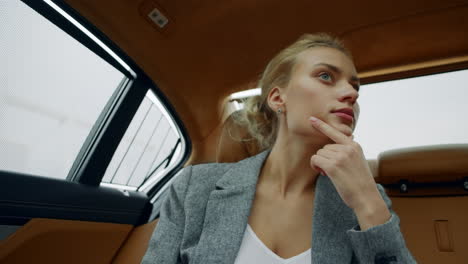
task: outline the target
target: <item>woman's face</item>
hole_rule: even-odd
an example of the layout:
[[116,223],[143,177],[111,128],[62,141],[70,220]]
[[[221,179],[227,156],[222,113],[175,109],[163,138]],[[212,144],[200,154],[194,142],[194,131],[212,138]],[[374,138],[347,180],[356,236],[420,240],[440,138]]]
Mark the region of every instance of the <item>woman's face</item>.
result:
[[322,47],[316,47],[306,50],[298,55],[296,64],[292,71],[290,81],[286,89],[281,89],[281,99],[284,104],[282,108],[286,110],[285,119],[288,131],[305,136],[317,135],[317,131],[312,127],[308,117],[314,116],[324,121],[337,129],[346,135],[351,136],[355,126],[359,110],[357,102],[359,86],[359,82],[354,64],[350,58],[342,52],[334,48]]

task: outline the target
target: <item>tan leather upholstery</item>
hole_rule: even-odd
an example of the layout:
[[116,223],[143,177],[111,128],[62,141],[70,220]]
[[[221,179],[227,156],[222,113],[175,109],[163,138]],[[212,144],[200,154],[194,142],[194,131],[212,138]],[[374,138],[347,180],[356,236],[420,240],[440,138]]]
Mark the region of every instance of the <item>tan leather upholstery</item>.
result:
[[401,220],[400,226],[408,247],[410,251],[419,263],[430,264],[450,263],[451,264],[463,264],[468,263],[468,252],[467,248],[468,242],[468,196],[455,196],[451,197],[392,197],[393,208],[399,216]]
[[159,218],[149,223],[134,228],[125,242],[126,243],[122,246],[114,259],[113,264],[124,264],[141,263],[143,257],[148,247],[149,242],[159,220]]
[[[468,257],[468,251],[464,250],[468,242],[468,191],[464,190],[461,179],[468,176],[468,144],[455,144],[453,145],[441,145],[401,149],[383,152],[379,157],[379,163],[378,170],[379,174],[378,181],[387,184],[396,184],[396,188],[387,188],[387,194],[391,197],[394,209],[401,218],[401,228],[409,248],[419,263],[467,263]],[[407,180],[409,186],[408,193],[401,193],[398,184],[401,180]]]
[[112,259],[125,240],[133,226],[124,224],[102,223],[79,221],[48,219],[38,219],[31,220],[18,230],[0,243],[0,263],[5,264],[24,264],[28,263],[43,264],[61,264],[65,263],[70,264],[95,264],[110,263]]
[[[448,145],[439,145],[420,147],[407,148],[383,152],[379,157],[378,164],[378,177],[377,181],[388,186],[388,194],[391,196],[427,196],[464,195],[468,195],[468,193],[463,187],[463,179],[468,176],[468,144],[452,144]],[[404,180],[409,188],[407,192],[400,192],[399,185]]]
[[236,162],[254,155],[258,154],[260,151],[256,140],[250,136],[248,130],[244,127],[235,122],[234,117],[239,112],[235,112],[229,116],[224,123],[222,129],[219,139],[216,157],[216,162]]
[[438,145],[422,147],[417,147],[394,150],[384,152],[379,155],[379,179],[382,183],[389,184],[398,182],[403,178],[409,181],[421,183],[433,182],[456,181],[468,176],[468,144],[452,144],[448,145]]

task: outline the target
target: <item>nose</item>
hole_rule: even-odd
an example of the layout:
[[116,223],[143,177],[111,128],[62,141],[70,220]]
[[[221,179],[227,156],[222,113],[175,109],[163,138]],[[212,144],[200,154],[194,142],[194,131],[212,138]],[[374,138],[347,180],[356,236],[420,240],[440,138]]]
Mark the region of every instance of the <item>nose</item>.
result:
[[340,95],[339,100],[341,102],[348,102],[352,104],[350,105],[354,105],[356,102],[359,95],[358,91],[356,91],[356,90],[351,84],[347,83],[343,88]]

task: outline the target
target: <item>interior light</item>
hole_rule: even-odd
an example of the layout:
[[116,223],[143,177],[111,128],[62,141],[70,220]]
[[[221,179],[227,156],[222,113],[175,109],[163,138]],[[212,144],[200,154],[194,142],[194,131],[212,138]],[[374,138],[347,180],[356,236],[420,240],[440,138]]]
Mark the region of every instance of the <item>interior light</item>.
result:
[[239,92],[234,93],[230,95],[229,99],[231,100],[242,99],[258,95],[262,94],[261,93],[261,88],[254,88],[256,89],[252,89]]

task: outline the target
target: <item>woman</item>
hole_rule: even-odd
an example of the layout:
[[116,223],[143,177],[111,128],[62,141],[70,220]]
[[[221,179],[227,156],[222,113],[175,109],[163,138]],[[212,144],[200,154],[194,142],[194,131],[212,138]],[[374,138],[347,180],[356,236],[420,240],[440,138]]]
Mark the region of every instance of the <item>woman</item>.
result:
[[382,187],[376,184],[359,144],[354,141],[352,135],[358,114],[357,102],[359,86],[356,70],[349,53],[338,40],[325,34],[303,36],[272,59],[265,70],[259,83],[262,88],[262,95],[255,97],[245,106],[243,123],[257,140],[264,152],[236,163],[203,164],[185,168],[172,185],[160,213],[160,219],[143,263],[319,263],[416,263],[406,247],[399,226],[399,218],[390,208],[391,204]]

